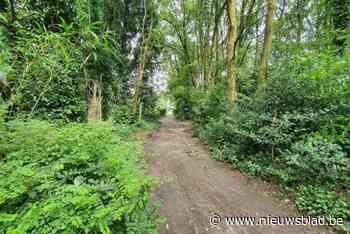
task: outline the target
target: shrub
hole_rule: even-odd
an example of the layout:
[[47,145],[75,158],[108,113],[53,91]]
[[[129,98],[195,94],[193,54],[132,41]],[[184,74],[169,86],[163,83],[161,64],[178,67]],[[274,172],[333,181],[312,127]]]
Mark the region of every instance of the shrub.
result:
[[194,124],[199,127],[204,125],[208,123],[212,119],[219,119],[222,114],[228,111],[226,103],[226,98],[225,87],[223,84],[219,84],[212,89],[207,93],[197,93],[196,97],[191,98],[196,102],[193,109],[194,119]]
[[327,183],[330,185],[343,185],[347,174],[350,170],[350,160],[346,156],[339,145],[329,142],[321,137],[311,137],[304,141],[297,142],[290,148],[292,149],[286,151],[285,155],[288,165],[292,167],[294,173],[298,176],[301,181],[307,180],[308,181],[312,181],[316,180],[322,183]]
[[118,124],[132,124],[136,122],[136,118],[134,114],[132,113],[131,108],[129,105],[115,105],[112,107],[112,111],[111,115],[113,123]]
[[335,192],[330,192],[326,190],[316,186],[307,185],[309,186],[300,186],[297,190],[297,194],[296,203],[298,208],[307,212],[311,215],[330,215],[336,218],[343,218],[344,221],[349,222],[350,220],[350,203],[338,197]]
[[332,141],[341,146],[344,153],[345,152],[349,158],[350,156],[350,127],[348,124],[350,121],[350,115],[341,116],[341,115],[330,120],[330,123],[325,126],[322,127],[318,134],[322,136],[324,138],[330,141]]
[[148,202],[149,194],[152,183],[151,179],[145,176],[141,163],[142,148],[139,144],[122,142],[110,124],[106,123],[72,124],[60,128],[42,121],[31,121],[27,122],[8,122],[5,134],[5,142],[1,142],[1,147],[5,153],[5,158],[0,161],[0,233],[19,233],[154,233],[156,228],[155,216],[151,212]]
[[160,117],[162,117],[166,116],[167,112],[167,110],[163,108],[161,108],[160,107],[159,112]]
[[158,96],[151,86],[147,85],[144,85],[143,87],[141,100],[142,106],[142,117],[147,121],[157,121],[160,117],[160,111],[157,105]]
[[197,131],[199,132],[201,137],[205,139],[211,144],[231,145],[232,151],[244,158],[246,158],[257,153],[273,154],[273,157],[278,157],[284,149],[289,148],[293,142],[300,140],[304,134],[312,132],[312,129],[317,129],[317,115],[311,112],[303,114],[295,113],[285,113],[279,116],[268,113],[258,113],[254,111],[244,110],[239,107],[232,112],[224,115],[220,118],[211,118],[204,127],[198,127]]

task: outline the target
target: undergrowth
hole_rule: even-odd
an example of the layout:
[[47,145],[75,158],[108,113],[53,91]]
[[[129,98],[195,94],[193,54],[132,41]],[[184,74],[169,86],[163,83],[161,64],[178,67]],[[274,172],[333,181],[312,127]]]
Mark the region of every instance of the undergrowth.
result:
[[14,121],[2,123],[0,149],[2,157],[0,163],[0,233],[150,233],[155,233],[159,219],[156,214],[154,205],[149,203],[150,191],[153,183],[151,178],[145,176],[143,167],[142,148],[141,143],[122,141],[122,138],[131,131],[126,125],[114,126],[110,123],[101,122],[81,124],[73,123],[59,127],[48,122],[35,120],[27,121]]

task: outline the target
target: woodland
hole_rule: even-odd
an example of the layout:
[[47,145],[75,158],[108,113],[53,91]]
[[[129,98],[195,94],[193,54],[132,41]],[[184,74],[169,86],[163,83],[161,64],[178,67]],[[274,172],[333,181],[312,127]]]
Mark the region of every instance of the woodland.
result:
[[[25,233],[156,233],[162,220],[158,207],[150,198],[156,182],[145,173],[143,142],[132,138],[135,133],[156,131],[160,118],[169,113],[169,106],[163,104],[170,100],[173,114],[177,119],[192,122],[194,135],[209,146],[214,159],[225,162],[235,169],[277,185],[282,193],[292,199],[295,206],[301,213],[316,216],[324,215],[341,218],[346,222],[335,231],[342,233],[350,233],[350,0],[71,0],[0,0],[0,233],[20,234]],[[165,84],[157,85],[156,79],[162,80]]]

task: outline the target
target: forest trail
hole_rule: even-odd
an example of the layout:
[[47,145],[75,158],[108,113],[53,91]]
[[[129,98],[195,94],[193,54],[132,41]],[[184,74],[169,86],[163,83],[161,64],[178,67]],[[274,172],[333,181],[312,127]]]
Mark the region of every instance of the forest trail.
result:
[[276,216],[301,216],[284,202],[271,195],[274,190],[271,186],[257,179],[248,177],[236,170],[232,170],[228,164],[216,161],[212,159],[208,150],[197,138],[192,137],[190,122],[180,122],[172,118],[164,118],[159,131],[153,134],[146,144],[146,162],[148,173],[159,179],[159,184],[153,195],[154,199],[159,200],[161,205],[160,209],[161,215],[168,220],[160,227],[160,234],[179,234],[206,233],[210,234],[221,233],[239,234],[252,233],[280,234],[287,233],[303,234],[308,233],[332,233],[327,229],[316,229],[309,226],[244,226],[220,224],[216,226],[210,224],[209,217],[216,213],[225,216],[249,216],[264,217],[269,215]]

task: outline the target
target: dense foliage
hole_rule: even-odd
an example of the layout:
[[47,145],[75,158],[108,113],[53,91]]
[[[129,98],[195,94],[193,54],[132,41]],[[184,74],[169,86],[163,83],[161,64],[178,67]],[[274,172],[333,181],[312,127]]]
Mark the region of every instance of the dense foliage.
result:
[[148,203],[149,194],[152,183],[149,177],[145,177],[142,165],[142,147],[137,143],[130,143],[122,142],[118,132],[109,123],[70,124],[63,127],[59,127],[40,121],[19,122],[15,121],[6,125],[6,132],[2,131],[2,141],[0,152],[4,157],[0,163],[0,233],[153,233],[156,227],[154,214]]
[[[194,132],[210,144],[215,155],[218,159],[228,161],[238,168],[253,175],[260,175],[267,179],[278,180],[284,189],[298,187],[296,202],[298,207],[315,215],[332,215],[350,221],[350,202],[343,197],[338,195],[350,190],[350,130],[349,126],[350,116],[350,61],[345,57],[339,57],[322,54],[318,56],[305,54],[300,61],[300,56],[285,61],[277,67],[271,69],[270,76],[264,96],[258,97],[248,97],[243,94],[235,109],[229,110],[226,105],[225,93],[217,91],[220,87],[207,94],[203,92],[203,98],[196,104],[194,122]],[[317,70],[313,67],[317,60]]]
[[[142,21],[144,16],[151,17],[155,23],[157,19],[154,5],[150,3],[146,6],[148,11],[136,1],[127,1],[120,6],[108,0],[100,2],[87,0],[79,0],[68,3],[61,1],[28,1],[10,1],[0,12],[0,33],[1,43],[0,70],[7,75],[12,94],[10,112],[12,116],[25,116],[68,121],[81,121],[86,119],[89,106],[93,97],[93,91],[92,83],[97,83],[98,92],[102,97],[102,111],[104,120],[108,118],[113,105],[127,103],[132,97],[130,87],[137,72],[139,60],[139,51],[130,46],[130,41],[135,39],[138,47],[142,42],[138,38],[143,31]],[[161,34],[152,32],[153,40],[159,46],[152,46],[152,54],[149,58],[145,68],[148,77],[150,77],[156,64],[156,59],[161,49]],[[155,93],[148,92],[141,98],[146,99],[148,111],[152,113],[156,97]],[[145,87],[149,87],[145,78]],[[10,2],[14,3],[13,7]]]

